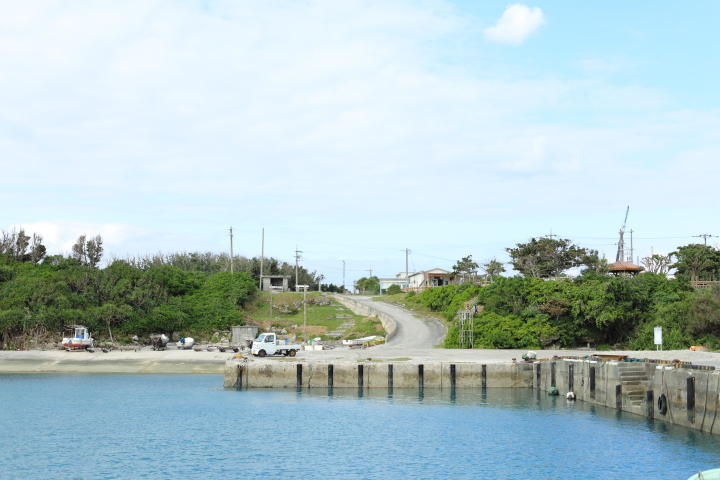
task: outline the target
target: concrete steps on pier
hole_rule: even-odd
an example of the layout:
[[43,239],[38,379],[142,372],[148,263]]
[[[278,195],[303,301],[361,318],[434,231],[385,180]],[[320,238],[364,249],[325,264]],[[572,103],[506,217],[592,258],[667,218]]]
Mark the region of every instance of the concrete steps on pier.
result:
[[629,363],[627,364],[618,364],[619,375],[623,389],[626,394],[629,401],[633,406],[641,405],[645,397],[645,386],[649,379],[648,379],[644,364]]

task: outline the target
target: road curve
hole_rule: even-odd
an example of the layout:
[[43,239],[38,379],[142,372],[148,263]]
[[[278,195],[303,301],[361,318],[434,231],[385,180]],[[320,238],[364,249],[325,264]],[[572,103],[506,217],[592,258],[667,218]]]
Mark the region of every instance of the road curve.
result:
[[386,344],[386,348],[431,348],[443,342],[448,330],[439,320],[421,317],[414,313],[403,308],[380,301],[373,301],[371,297],[363,296],[352,296],[351,298],[356,301],[390,316],[397,322],[397,334]]

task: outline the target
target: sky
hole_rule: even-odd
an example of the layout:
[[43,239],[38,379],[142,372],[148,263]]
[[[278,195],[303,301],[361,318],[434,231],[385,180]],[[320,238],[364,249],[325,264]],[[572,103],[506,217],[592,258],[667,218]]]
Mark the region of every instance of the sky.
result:
[[386,278],[406,270],[406,248],[409,271],[451,267],[460,258],[508,260],[505,248],[545,235],[559,235],[614,259],[618,235],[628,207],[627,231],[632,229],[635,257],[674,251],[677,246],[703,241],[699,234],[720,235],[715,191],[720,175],[719,2],[638,1],[509,3],[496,1],[312,0],[219,1],[151,0],[117,2],[80,0],[17,2],[0,0],[0,229],[42,233],[50,254],[68,252],[78,235],[103,235],[107,257],[178,251],[229,251],[231,226],[235,254],[260,256],[264,229],[265,255],[291,262],[299,249],[303,266],[336,284],[347,283],[370,273]]

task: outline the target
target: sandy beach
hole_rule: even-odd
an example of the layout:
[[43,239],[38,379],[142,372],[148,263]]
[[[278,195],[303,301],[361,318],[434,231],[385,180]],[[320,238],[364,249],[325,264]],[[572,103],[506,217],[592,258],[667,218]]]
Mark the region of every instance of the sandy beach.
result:
[[[83,351],[69,352],[57,350],[47,351],[34,350],[18,351],[0,351],[0,373],[10,374],[27,373],[168,374],[222,374],[227,360],[234,357],[234,352],[179,350],[153,351],[150,347],[136,351],[113,351],[106,353],[97,350],[93,353]],[[295,358],[281,357],[257,358],[245,352],[250,362],[278,362],[293,361],[316,362],[341,362],[366,360],[403,362],[407,361],[428,363],[449,362],[500,363],[520,359],[525,350],[497,350],[412,349],[398,348],[387,346],[379,346],[364,349],[337,348],[332,350],[314,351],[300,351]],[[683,350],[665,351],[630,351],[596,352],[600,354],[618,354],[638,358],[688,361],[698,365],[710,365],[720,369],[720,353]],[[584,350],[539,350],[537,358],[551,358],[555,356],[584,356],[595,352]]]

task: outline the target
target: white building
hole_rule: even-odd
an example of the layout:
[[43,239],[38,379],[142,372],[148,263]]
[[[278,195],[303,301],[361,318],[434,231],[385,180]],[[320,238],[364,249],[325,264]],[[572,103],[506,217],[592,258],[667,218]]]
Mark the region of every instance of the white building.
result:
[[455,276],[449,274],[451,272],[440,268],[435,268],[430,270],[418,272],[409,275],[408,282],[408,288],[415,289],[421,289],[451,284]]
[[401,288],[407,288],[409,283],[408,279],[405,272],[402,272],[397,274],[394,278],[379,278],[380,287],[383,291],[388,289],[392,285],[397,285]]

